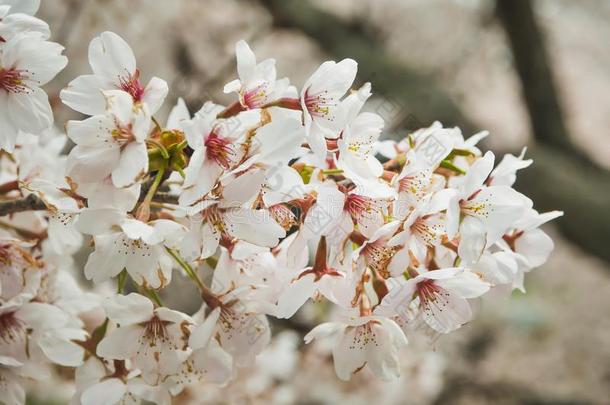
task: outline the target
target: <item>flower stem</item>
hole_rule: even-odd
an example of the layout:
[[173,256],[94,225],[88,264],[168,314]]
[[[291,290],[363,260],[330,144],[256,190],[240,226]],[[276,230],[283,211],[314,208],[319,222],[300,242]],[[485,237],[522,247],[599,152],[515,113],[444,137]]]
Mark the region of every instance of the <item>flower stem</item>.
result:
[[157,306],[162,307],[164,306],[161,300],[156,291],[146,287],[142,287],[143,290],[149,297]]
[[205,285],[198,276],[194,269],[182,258],[178,252],[170,248],[166,248],[167,251],[174,259],[183,269],[189,277],[193,280],[200,290],[203,298],[206,303],[212,307],[211,303],[218,303],[219,301],[218,297],[212,292],[210,288]]
[[164,145],[157,141],[152,139],[147,139],[145,142],[149,145],[150,145],[159,150],[161,154],[164,159],[169,159],[170,156],[168,151],[165,147]]
[[324,170],[321,172],[325,175],[334,175],[343,174],[344,171],[341,169],[326,169],[328,170]]
[[155,178],[143,201],[141,203],[136,212],[136,216],[140,221],[147,222],[150,216],[150,204],[163,178],[165,172],[165,168],[161,168],[161,169],[157,171]]

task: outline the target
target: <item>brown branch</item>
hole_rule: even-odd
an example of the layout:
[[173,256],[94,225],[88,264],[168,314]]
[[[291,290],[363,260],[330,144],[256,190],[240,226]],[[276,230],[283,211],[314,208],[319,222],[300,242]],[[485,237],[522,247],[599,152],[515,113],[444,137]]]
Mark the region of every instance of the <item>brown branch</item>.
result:
[[[27,197],[13,200],[0,202],[0,217],[10,215],[16,213],[30,211],[42,211],[47,210],[47,207],[41,199],[34,194],[29,194]],[[157,193],[153,199],[154,202],[172,204],[178,204],[178,197],[169,193]]]
[[16,213],[27,211],[35,211],[46,210],[47,208],[43,201],[38,198],[35,194],[31,194],[26,197],[19,199],[1,202],[0,203],[0,217]]

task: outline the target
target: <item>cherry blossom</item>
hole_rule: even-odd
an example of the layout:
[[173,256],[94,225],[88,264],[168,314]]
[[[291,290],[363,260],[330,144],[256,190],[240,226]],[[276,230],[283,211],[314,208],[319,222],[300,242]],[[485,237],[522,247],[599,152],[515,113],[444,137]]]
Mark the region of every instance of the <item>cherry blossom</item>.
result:
[[[439,121],[392,141],[383,139],[384,120],[365,106],[373,91],[371,82],[352,90],[358,64],[352,59],[324,62],[299,90],[277,75],[274,58],[259,62],[245,40],[235,44],[238,78],[225,85],[224,92],[238,95],[228,107],[206,100],[193,116],[180,97],[167,117],[157,117],[170,88],[155,76],[144,86],[132,49],[120,36],[106,31],[91,41],[88,55],[92,74],[77,77],[60,93],[64,104],[90,117],[65,124],[65,131],[53,127],[53,112],[42,87],[67,64],[61,45],[50,42],[48,24],[34,17],[39,0],[0,0],[0,149],[0,187],[0,396],[6,403],[24,404],[27,382],[51,378],[70,381],[71,404],[171,403],[173,397],[206,401],[215,388],[229,384],[244,398],[254,402],[270,387],[296,375],[298,334],[284,330],[273,344],[272,331],[293,325],[306,330],[305,343],[315,343],[305,353],[325,363],[331,351],[336,375],[345,381],[364,368],[383,380],[398,380],[406,358],[411,369],[426,368],[425,351],[408,343],[430,334],[449,334],[473,319],[472,302],[497,287],[524,291],[525,275],[548,260],[555,244],[541,226],[563,214],[559,211],[537,213],[531,200],[513,188],[518,174],[532,163],[523,149],[519,155],[506,154],[494,169],[495,155],[477,147],[487,130],[466,138],[459,128],[445,128]],[[196,301],[185,304],[181,298],[193,292]],[[81,253],[90,254],[83,265],[78,258]]]
[[152,115],[160,108],[168,92],[168,86],[166,82],[154,76],[145,87],[141,82],[139,70],[136,66],[136,61],[133,52],[127,43],[117,34],[110,32],[104,32],[98,37],[92,40],[89,47],[89,61],[93,74],[80,76],[71,82],[61,93],[61,100],[71,108],[84,114],[95,116],[104,113],[106,109],[105,91],[122,90],[131,96],[133,104],[145,104]]
[[324,323],[317,326],[305,336],[305,342],[309,344],[312,340],[331,336],[335,336],[336,341],[333,351],[334,364],[338,377],[344,380],[349,380],[353,373],[357,372],[365,366],[371,369],[379,378],[386,379],[398,378],[399,374],[398,351],[407,344],[407,340],[403,332],[397,324],[390,319],[378,316],[349,317],[346,321],[334,323]]
[[430,327],[441,333],[448,333],[458,328],[471,319],[472,312],[467,299],[475,298],[480,296],[489,290],[489,284],[481,280],[476,274],[461,268],[448,268],[432,271],[424,271],[408,280],[398,278],[393,290],[385,297],[378,312],[383,313],[384,308],[390,310],[394,315],[403,311],[408,307],[412,300],[416,300],[425,321]]
[[67,58],[61,54],[64,48],[58,44],[46,41],[40,32],[22,32],[2,44],[2,51],[0,55],[0,148],[12,152],[19,132],[24,131],[38,133],[50,127],[53,123],[53,115],[46,93],[40,88],[54,78],[67,65]]
[[150,114],[146,105],[135,106],[129,94],[118,90],[104,93],[108,110],[107,114],[94,116],[82,121],[69,121],[66,128],[68,136],[77,144],[69,155],[67,172],[74,180],[87,183],[104,181],[107,176],[111,176],[113,184],[117,187],[126,187],[132,185],[146,174],[148,170],[148,159],[145,141],[151,125]]

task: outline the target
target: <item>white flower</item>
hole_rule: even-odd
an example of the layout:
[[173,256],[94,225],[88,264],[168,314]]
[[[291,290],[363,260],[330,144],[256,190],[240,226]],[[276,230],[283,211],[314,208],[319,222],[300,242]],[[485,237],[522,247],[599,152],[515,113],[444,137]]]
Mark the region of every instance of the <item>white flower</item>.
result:
[[345,98],[340,106],[339,121],[344,121],[341,136],[338,140],[339,156],[337,160],[337,167],[343,170],[346,176],[357,183],[369,180],[375,180],[383,174],[383,166],[375,156],[375,146],[383,128],[384,124],[383,118],[377,114],[369,112],[359,113],[365,102],[371,95],[371,88],[370,83],[366,83],[357,91]]
[[139,371],[133,371],[116,369],[112,370],[97,358],[92,356],[75,371],[75,381],[77,390],[70,405],[103,405],[126,404],[136,404],[144,400],[160,405],[168,405],[172,403],[168,387],[163,384],[152,386],[144,382],[142,378],[138,375]]
[[158,289],[163,287],[171,281],[173,264],[171,256],[167,253],[166,248],[175,248],[186,231],[183,226],[173,221],[161,219],[145,223],[127,216],[119,211],[111,209],[86,209],[80,214],[76,226],[81,232],[94,235],[95,245],[95,251],[90,254],[84,270],[86,278],[98,283],[117,276],[124,268],[136,283]]
[[130,95],[122,91],[110,91],[105,93],[109,111],[105,114],[93,116],[83,121],[69,121],[67,125],[67,134],[77,144],[70,153],[67,165],[68,175],[78,182],[102,182],[111,174],[113,184],[117,187],[125,187],[130,186],[142,178],[148,171],[148,156],[145,141],[151,125],[150,115],[146,105],[135,106]]
[[[267,347],[271,339],[271,332],[267,317],[259,312],[257,306],[249,299],[252,286],[246,286],[239,288],[224,285],[222,277],[217,277],[215,273],[212,283],[212,288],[216,297],[211,301],[206,301],[202,307],[201,312],[208,306],[212,311],[209,316],[209,324],[206,319],[207,326],[215,325],[213,334],[217,339],[221,347],[232,356],[234,367],[240,367],[251,366],[254,362],[256,356]],[[194,331],[195,336],[199,332]]]
[[49,27],[45,22],[32,16],[38,8],[39,1],[23,0],[18,2],[3,0],[0,3],[0,44],[7,42],[15,36],[21,33],[30,32],[37,32],[41,34],[43,39],[48,39],[50,35]]
[[342,128],[337,128],[336,117],[337,110],[341,99],[349,89],[354,81],[357,70],[357,63],[351,59],[345,59],[337,63],[333,61],[324,62],[307,81],[302,89],[300,97],[305,126],[307,132],[309,144],[313,152],[320,156],[324,156],[327,150],[325,136],[336,138],[337,134]]
[[239,240],[263,247],[275,247],[287,233],[275,220],[267,210],[246,208],[247,202],[257,195],[263,176],[257,182],[250,174],[259,175],[260,173],[247,173],[237,177],[224,186],[222,198],[215,200],[205,200],[191,209],[191,220],[190,229],[182,244],[181,250],[188,259],[204,259],[213,255],[218,247],[221,241],[228,242]]
[[352,286],[346,283],[345,274],[341,269],[335,268],[327,264],[327,254],[326,237],[321,237],[318,246],[314,266],[303,270],[296,273],[293,281],[284,289],[283,293],[279,295],[277,305],[273,314],[279,318],[291,318],[301,306],[303,306],[308,299],[320,296],[326,297],[329,301],[339,304],[344,296],[350,293],[345,294],[343,290]]
[[472,312],[467,299],[479,297],[490,289],[490,285],[471,272],[460,268],[447,268],[442,270],[425,271],[413,278],[406,280],[401,277],[396,279],[394,286],[384,298],[380,306],[376,309],[376,313],[392,316],[406,312],[412,301],[416,299],[416,304],[420,309],[426,323],[437,332],[448,333],[458,328],[471,319]]
[[[420,261],[424,261],[429,249],[437,246],[442,242],[442,237],[446,235],[445,224],[445,216],[440,212],[446,210],[450,199],[453,194],[450,190],[445,189],[434,194],[430,194],[423,198],[415,208],[410,213],[404,221],[402,226],[403,230],[396,235],[389,244],[403,244],[413,257]],[[416,263],[413,267],[419,267]]]
[[[218,384],[223,384],[233,377],[233,364],[231,356],[224,350],[220,346],[215,337],[216,324],[218,321],[221,308],[217,308],[210,313],[204,321],[193,327],[189,340],[189,346],[192,350],[192,355],[184,362],[179,372],[170,380],[179,386],[173,390],[176,391],[181,390],[182,386],[186,386],[198,383],[206,382],[210,382]],[[199,311],[196,317],[203,318],[202,311]]]
[[492,152],[487,152],[484,157],[478,160],[471,166],[459,185],[456,194],[451,199],[447,212],[447,230],[450,240],[456,235],[459,228],[460,238],[458,249],[459,256],[467,263],[476,263],[485,249],[500,239],[514,221],[518,220],[524,213],[533,204],[531,200],[508,186],[486,186],[485,182],[493,168],[494,156]]
[[73,341],[84,341],[88,335],[81,327],[80,321],[55,306],[38,302],[32,302],[20,303],[18,298],[0,306],[0,356],[10,357],[23,364],[50,361],[64,366],[73,367],[80,365],[83,361],[84,349]]
[[217,120],[216,115],[223,108],[212,103],[208,102],[197,112],[192,120],[185,120],[181,122],[182,127],[189,145],[194,151],[187,166],[180,201],[180,205],[190,205],[198,201],[210,192],[223,173],[234,168],[241,161],[244,154],[244,149],[239,141],[243,136],[248,125],[258,123],[259,112],[245,112],[236,117],[225,120]]
[[144,88],[140,81],[140,72],[137,68],[134,54],[128,44],[117,34],[110,32],[104,32],[98,37],[92,40],[89,47],[89,61],[93,74],[80,76],[71,82],[60,94],[62,101],[71,108],[84,114],[91,115],[104,114],[106,107],[106,102],[103,95],[104,91],[121,90],[131,95],[133,104],[145,103],[152,115],[161,107],[168,92],[168,87],[166,82],[154,76]]
[[252,109],[259,108],[281,97],[288,87],[288,79],[277,81],[276,78],[275,59],[267,59],[257,64],[256,59],[254,54],[246,42],[242,40],[236,43],[235,48],[239,78],[225,85],[224,90],[225,93],[237,92],[239,96],[239,101],[242,107],[246,109]]
[[407,345],[407,340],[404,333],[396,323],[390,319],[378,316],[361,316],[352,318],[340,323],[329,322],[317,326],[304,337],[305,342],[309,343],[314,339],[335,336],[335,341],[333,349],[333,355],[335,370],[339,378],[343,380],[349,380],[352,375],[364,367],[369,367],[372,372],[380,378],[386,380],[399,378],[400,369],[398,356],[401,348]]
[[46,41],[40,33],[33,32],[16,35],[2,46],[2,51],[0,55],[0,148],[12,152],[14,148],[19,131],[38,133],[50,127],[53,123],[53,116],[47,95],[40,87],[52,80],[67,64],[67,58],[61,54],[64,48],[58,44]]
[[191,352],[186,349],[188,338],[187,329],[193,323],[191,318],[180,312],[163,307],[155,308],[149,299],[136,293],[132,293],[126,296],[118,295],[107,300],[104,305],[108,318],[120,326],[107,334],[97,347],[97,354],[105,359],[126,360],[133,360],[134,366],[140,369],[145,382],[152,385],[157,385],[166,377],[172,375],[178,371],[182,363]]
[[498,243],[503,249],[503,251],[511,254],[517,262],[518,266],[518,271],[513,281],[514,287],[524,291],[523,281],[524,273],[545,263],[550,255],[554,247],[553,240],[543,231],[539,227],[545,223],[563,215],[562,211],[553,211],[541,214],[531,208],[524,215],[524,216],[513,224],[511,231],[504,235]]

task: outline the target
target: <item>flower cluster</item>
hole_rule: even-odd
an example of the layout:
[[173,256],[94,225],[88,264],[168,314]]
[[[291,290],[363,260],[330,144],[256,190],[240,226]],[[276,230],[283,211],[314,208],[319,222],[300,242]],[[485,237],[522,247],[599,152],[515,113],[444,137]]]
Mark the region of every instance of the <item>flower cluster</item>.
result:
[[[486,132],[465,139],[459,128],[445,128],[439,123],[406,135],[399,141],[379,141],[385,123],[381,116],[363,108],[372,93],[369,82],[353,90],[358,64],[351,59],[324,62],[299,90],[286,79],[278,79],[273,58],[259,62],[244,40],[236,44],[238,78],[225,85],[225,94],[235,93],[235,101],[226,107],[208,101],[194,114],[179,99],[163,126],[156,117],[168,93],[168,84],[155,76],[145,84],[130,46],[115,33],[104,32],[89,44],[90,73],[77,77],[59,94],[64,104],[88,117],[67,123],[65,136],[52,128],[53,116],[42,86],[67,65],[60,46],[48,41],[48,25],[34,17],[38,2],[0,0],[0,78],[0,202],[35,201],[41,208],[0,217],[0,397],[8,403],[24,403],[23,379],[44,378],[52,364],[76,368],[74,404],[111,404],[143,400],[165,404],[185,389],[201,382],[223,384],[235,378],[240,368],[250,366],[271,341],[270,319],[289,319],[309,301],[332,303],[338,320],[315,326],[303,340],[330,339],[337,377],[346,380],[365,367],[384,380],[399,376],[399,354],[411,336],[423,330],[445,335],[472,320],[471,302],[497,286],[522,289],[524,274],[546,262],[554,243],[539,227],[562,213],[537,213],[530,199],[512,188],[517,172],[533,163],[521,156],[505,155],[496,166],[493,152],[482,153],[476,145]],[[161,299],[177,276],[191,281],[201,295],[201,309],[192,315],[166,307]],[[82,270],[73,256],[86,242],[92,247]],[[92,291],[82,291],[75,280],[82,276],[91,281]],[[204,270],[213,270],[213,276],[204,278]],[[68,137],[76,146],[66,147]]]

